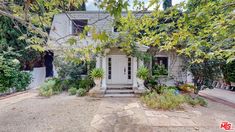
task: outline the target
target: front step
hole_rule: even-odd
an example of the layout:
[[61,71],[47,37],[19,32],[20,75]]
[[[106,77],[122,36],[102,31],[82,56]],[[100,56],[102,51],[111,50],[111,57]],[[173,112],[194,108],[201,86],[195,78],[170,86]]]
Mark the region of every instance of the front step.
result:
[[132,97],[136,96],[134,94],[133,88],[131,87],[108,87],[105,92],[105,97]]
[[115,89],[107,89],[106,92],[106,94],[131,94],[135,92],[132,90],[127,89],[123,90]]
[[133,94],[105,94],[104,97],[135,97],[135,95]]

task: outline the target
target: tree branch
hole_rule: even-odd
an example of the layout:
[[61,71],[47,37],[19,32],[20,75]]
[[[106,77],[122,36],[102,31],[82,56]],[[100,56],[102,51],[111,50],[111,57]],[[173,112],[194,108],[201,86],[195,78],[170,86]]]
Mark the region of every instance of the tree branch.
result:
[[5,16],[6,16],[17,21],[23,25],[27,28],[29,27],[32,28],[32,29],[37,31],[37,33],[38,33],[43,37],[48,37],[48,34],[47,33],[42,31],[38,28],[36,27],[32,24],[19,17],[13,15],[4,11],[0,10],[0,15]]

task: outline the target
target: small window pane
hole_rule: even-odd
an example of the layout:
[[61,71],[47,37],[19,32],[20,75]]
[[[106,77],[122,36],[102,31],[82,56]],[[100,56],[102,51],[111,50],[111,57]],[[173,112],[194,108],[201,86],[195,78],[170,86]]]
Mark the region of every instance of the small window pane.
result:
[[128,58],[128,79],[131,79],[131,58]]
[[112,66],[111,62],[111,58],[108,58],[108,79],[111,79],[111,70],[112,72],[111,64]]

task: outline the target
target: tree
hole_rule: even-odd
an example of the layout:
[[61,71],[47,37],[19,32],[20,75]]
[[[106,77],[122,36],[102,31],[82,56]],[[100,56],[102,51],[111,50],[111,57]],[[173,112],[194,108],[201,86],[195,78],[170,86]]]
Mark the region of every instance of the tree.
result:
[[[109,37],[109,36],[106,32],[97,33],[95,29],[90,27],[85,28],[84,33],[91,30],[93,39],[101,42],[98,48],[90,45],[81,49],[76,49],[77,52],[70,51],[68,57],[69,60],[79,52],[82,57],[80,58],[90,59],[91,54],[102,52],[102,49],[118,41],[126,53],[136,55],[136,43],[154,47],[161,51],[174,51],[188,59],[190,64],[205,64],[211,61],[225,61],[230,62],[235,59],[235,45],[234,36],[235,32],[234,15],[234,8],[235,4],[233,0],[216,0],[202,1],[191,0],[186,4],[182,3],[178,5],[175,5],[165,11],[160,10],[158,0],[151,0],[146,8],[143,3],[137,0],[134,1],[134,6],[136,6],[140,14],[147,10],[149,7],[154,7],[154,11],[147,15],[143,14],[137,17],[136,14],[128,10],[129,4],[127,0],[120,0],[116,1],[110,0],[102,0],[97,2],[97,5],[108,12],[115,18],[115,21],[120,21],[120,35],[117,39]],[[33,47],[39,49],[39,44],[47,48],[45,41],[48,35],[45,30],[46,27],[50,27],[51,20],[54,14],[62,12],[66,12],[69,8],[67,5],[72,2],[76,4],[75,0],[66,0],[62,1],[58,0],[51,1],[33,0],[29,0],[22,5],[15,5],[0,12],[0,13],[20,22],[22,25],[26,25],[28,31],[37,33],[37,35],[27,38],[26,36],[26,40],[32,43]],[[128,11],[128,15],[124,17],[120,14],[124,10]],[[68,40],[70,44],[76,44],[76,40],[72,38]],[[79,37],[84,38],[85,34],[80,34]],[[72,61],[81,62],[74,59],[74,57]],[[24,14],[21,13],[23,10]],[[77,2],[82,2],[78,0]]]

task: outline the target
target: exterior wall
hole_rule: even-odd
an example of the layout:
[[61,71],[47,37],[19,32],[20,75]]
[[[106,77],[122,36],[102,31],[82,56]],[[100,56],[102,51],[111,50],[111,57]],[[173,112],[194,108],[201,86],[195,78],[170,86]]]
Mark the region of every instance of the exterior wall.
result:
[[[58,46],[58,42],[60,45],[64,43],[71,37],[72,33],[72,21],[70,20],[79,19],[87,19],[88,21],[88,25],[94,27],[95,27],[97,32],[101,31],[105,31],[113,36],[115,36],[118,34],[114,32],[113,31],[113,17],[109,15],[109,13],[94,11],[70,11],[72,12],[67,12],[67,14],[63,14],[65,13],[55,15],[52,23],[52,27],[50,33],[49,32],[49,37],[48,44],[50,44],[52,45],[56,43]],[[86,40],[79,40],[81,44],[85,44],[89,43],[96,44],[90,37],[91,37],[91,34],[89,32]],[[137,17],[143,14],[141,11],[141,13],[135,15],[137,16]],[[124,12],[123,13],[122,15],[125,16],[128,14]],[[144,14],[148,14],[150,12],[145,12]]]

